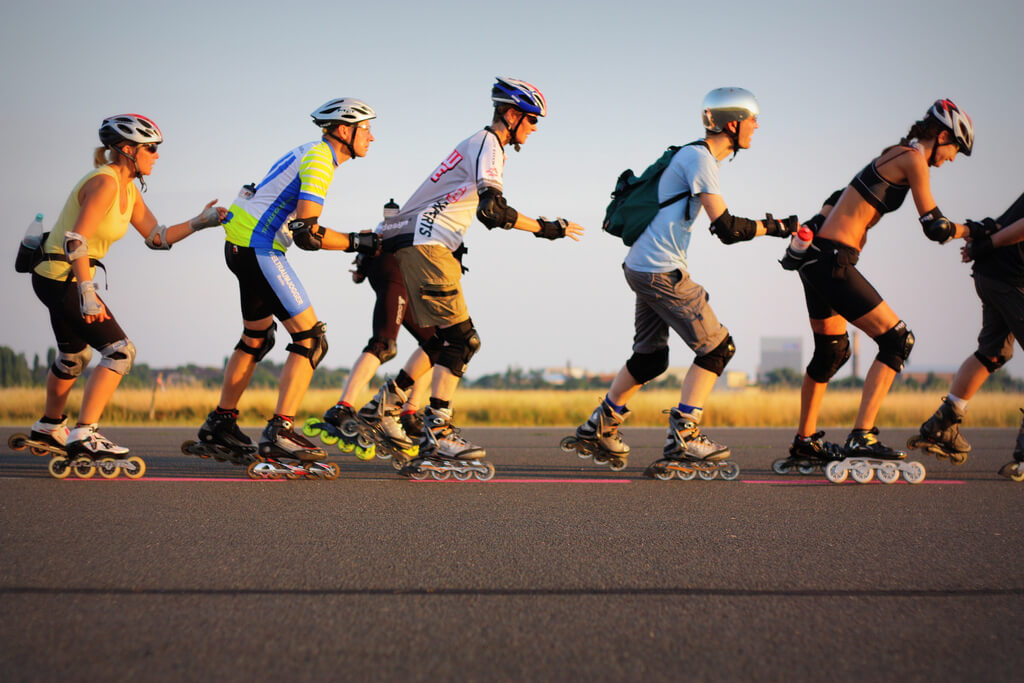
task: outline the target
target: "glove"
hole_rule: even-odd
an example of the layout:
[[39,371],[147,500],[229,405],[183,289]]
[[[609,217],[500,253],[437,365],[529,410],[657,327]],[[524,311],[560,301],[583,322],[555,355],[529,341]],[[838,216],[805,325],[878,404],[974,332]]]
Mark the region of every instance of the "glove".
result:
[[352,274],[352,279],[354,283],[358,284],[364,281],[366,277],[367,261],[371,258],[364,254],[357,254],[353,262],[354,268],[350,271]]
[[345,250],[347,252],[356,252],[374,257],[379,255],[381,251],[382,241],[380,235],[372,232],[362,232],[358,233],[348,233],[349,245]]
[[78,282],[80,309],[82,316],[93,316],[101,314],[103,310],[103,306],[96,293],[95,283],[91,280],[87,280]]
[[796,232],[799,227],[799,221],[797,216],[793,215],[781,220],[774,219],[772,214],[768,213],[763,221],[765,225],[767,235],[785,238]]
[[540,217],[536,220],[540,226],[540,230],[535,233],[535,237],[553,240],[565,237],[568,221],[563,218],[556,218],[553,222],[544,217]]
[[973,238],[967,242],[964,248],[964,253],[968,260],[974,261],[985,260],[995,249],[990,235],[984,235],[976,239]]
[[976,240],[997,232],[1000,228],[997,222],[991,218],[986,218],[981,221],[966,220],[965,223],[969,230],[971,239]]
[[215,207],[207,207],[197,216],[190,220],[190,226],[193,231],[198,231],[203,229],[220,225],[221,222],[219,212]]

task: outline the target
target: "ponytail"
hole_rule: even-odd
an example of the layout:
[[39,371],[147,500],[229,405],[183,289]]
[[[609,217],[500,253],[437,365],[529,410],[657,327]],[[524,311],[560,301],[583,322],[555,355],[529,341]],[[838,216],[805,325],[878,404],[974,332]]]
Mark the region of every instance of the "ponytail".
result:
[[104,146],[101,146],[94,149],[94,156],[93,161],[95,169],[112,162],[108,155],[108,148]]
[[908,132],[900,141],[897,145],[893,145],[884,149],[881,154],[883,154],[897,146],[911,146],[911,142],[915,140],[927,140],[937,138],[942,128],[933,118],[926,118],[917,121],[913,124]]

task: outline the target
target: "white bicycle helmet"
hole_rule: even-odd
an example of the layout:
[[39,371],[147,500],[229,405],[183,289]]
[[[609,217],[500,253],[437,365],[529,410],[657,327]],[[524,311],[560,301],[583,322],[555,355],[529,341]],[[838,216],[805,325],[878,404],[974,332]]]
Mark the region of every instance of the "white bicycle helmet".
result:
[[319,107],[310,114],[313,120],[319,127],[327,127],[339,124],[353,125],[368,120],[376,118],[375,110],[360,100],[352,98],[337,98],[329,101]]
[[134,144],[158,144],[163,141],[162,134],[155,122],[144,116],[136,114],[121,114],[104,119],[99,129],[99,137],[102,144],[109,147],[127,142]]
[[960,152],[966,156],[970,156],[973,148],[974,134],[973,124],[969,116],[958,107],[951,99],[940,99],[933,104],[926,114],[926,118],[934,119],[953,135]]
[[495,104],[504,103],[509,104],[526,113],[542,117],[546,116],[547,110],[546,98],[537,88],[526,81],[498,76],[492,88],[491,99]]
[[718,133],[724,130],[727,123],[735,121],[739,122],[759,115],[759,109],[757,101],[752,93],[742,88],[734,87],[725,87],[712,90],[705,96],[702,106],[702,121],[705,129],[714,133]]

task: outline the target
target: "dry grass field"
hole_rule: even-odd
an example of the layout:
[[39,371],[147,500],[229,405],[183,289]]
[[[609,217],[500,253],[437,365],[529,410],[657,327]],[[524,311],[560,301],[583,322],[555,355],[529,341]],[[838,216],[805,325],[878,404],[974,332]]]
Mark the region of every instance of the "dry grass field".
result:
[[[603,394],[597,391],[513,391],[465,389],[456,393],[456,423],[466,426],[568,426],[584,421]],[[118,390],[102,419],[107,425],[199,425],[218,400],[217,390],[169,388],[165,391]],[[793,427],[798,419],[799,393],[795,390],[769,391],[749,389],[741,391],[721,391],[713,393],[705,407],[704,426]],[[967,426],[1014,427],[1021,423],[1019,408],[1024,407],[1024,393],[979,393],[970,403]],[[880,414],[879,427],[906,427],[919,425],[935,410],[941,395],[927,392],[895,392],[887,397]],[[0,424],[29,426],[42,414],[44,391],[40,389],[0,389]],[[628,424],[632,426],[659,426],[667,421],[662,411],[677,404],[677,391],[642,391],[630,404],[631,414]],[[819,421],[822,426],[851,424],[860,398],[857,392],[837,391],[827,394]],[[275,408],[276,392],[269,390],[247,391],[241,406],[241,424],[254,427],[262,425]],[[297,420],[320,415],[338,399],[336,390],[311,390],[306,396]],[[75,416],[81,397],[80,389],[71,393],[70,414]]]

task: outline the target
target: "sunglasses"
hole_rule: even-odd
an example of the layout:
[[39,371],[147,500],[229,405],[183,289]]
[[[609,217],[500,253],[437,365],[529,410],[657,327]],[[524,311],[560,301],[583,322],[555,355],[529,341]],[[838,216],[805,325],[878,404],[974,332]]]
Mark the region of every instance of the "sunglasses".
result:
[[539,119],[536,115],[528,114],[524,116],[528,122],[533,125],[537,125]]
[[152,154],[156,154],[158,150],[158,144],[148,144],[146,145],[140,145],[140,148],[145,150]]

